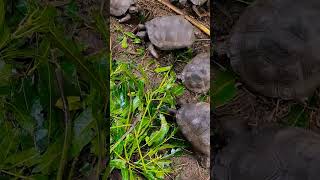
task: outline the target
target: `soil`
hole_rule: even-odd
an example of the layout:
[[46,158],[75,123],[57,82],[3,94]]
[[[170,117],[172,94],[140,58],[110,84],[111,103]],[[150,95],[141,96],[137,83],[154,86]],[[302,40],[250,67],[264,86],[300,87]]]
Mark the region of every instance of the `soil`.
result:
[[[179,75],[182,71],[185,65],[196,55],[203,52],[209,52],[210,48],[210,37],[209,37],[196,28],[196,41],[191,48],[192,49],[191,56],[188,53],[188,49],[169,51],[158,51],[160,59],[155,60],[147,50],[141,55],[136,54],[136,49],[142,47],[146,49],[145,44],[139,45],[131,45],[134,43],[128,43],[128,49],[123,49],[118,39],[122,32],[133,32],[138,24],[154,18],[155,17],[167,15],[178,15],[166,6],[160,3],[156,0],[138,0],[138,5],[141,9],[140,16],[135,16],[128,22],[122,24],[118,23],[118,19],[112,16],[110,21],[111,27],[111,48],[113,60],[122,61],[132,61],[141,66],[146,67],[151,71],[147,71],[149,79],[151,80],[150,85],[151,86],[157,85],[160,81],[156,73],[153,73],[153,69],[160,66],[168,66],[173,65],[175,72]],[[179,157],[173,159],[173,165],[174,173],[169,175],[166,179],[192,179],[196,180],[209,179],[209,169],[205,169],[199,166],[197,160],[191,155]],[[201,101],[209,102],[209,98],[194,93],[186,90],[183,96],[178,99],[178,104],[187,103],[193,103]],[[181,9],[187,14],[192,16],[199,21],[208,27],[210,22],[210,16],[200,18],[195,15],[191,8],[189,3],[186,7],[178,6]],[[182,167],[182,169],[178,169],[178,167]]]
[[172,180],[170,179],[181,180],[209,180],[209,173],[206,169],[201,167],[195,157],[191,155],[183,155],[185,156],[176,157],[172,159],[173,163],[172,165],[174,173],[172,177],[172,175],[167,177],[166,180]]

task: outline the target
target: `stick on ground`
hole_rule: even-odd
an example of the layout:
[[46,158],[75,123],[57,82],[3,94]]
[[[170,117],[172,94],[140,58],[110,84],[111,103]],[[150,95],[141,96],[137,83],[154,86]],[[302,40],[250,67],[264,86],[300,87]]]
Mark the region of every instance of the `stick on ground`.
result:
[[166,0],[159,0],[157,1],[165,5],[178,14],[184,16],[185,18],[186,19],[191,23],[198,28],[203,32],[209,36],[210,36],[210,32],[209,28],[208,28],[204,25],[195,19],[189,16],[190,15],[185,15],[183,12],[183,11],[176,7]]

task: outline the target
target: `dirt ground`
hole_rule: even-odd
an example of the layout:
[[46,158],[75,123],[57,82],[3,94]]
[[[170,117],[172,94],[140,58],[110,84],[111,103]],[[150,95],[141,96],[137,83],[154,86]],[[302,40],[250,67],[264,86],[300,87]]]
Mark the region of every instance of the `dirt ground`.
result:
[[[134,17],[129,22],[121,24],[117,22],[117,18],[113,17],[111,19],[111,44],[113,60],[124,60],[122,61],[130,60],[144,67],[148,67],[150,70],[148,73],[149,78],[155,86],[160,80],[152,70],[158,65],[165,66],[173,65],[176,73],[180,74],[185,66],[191,58],[185,58],[178,55],[187,51],[186,49],[174,51],[158,51],[160,58],[156,60],[146,50],[143,56],[135,54],[136,48],[141,48],[141,46],[130,44],[127,49],[123,49],[117,39],[122,32],[133,32],[137,25],[145,21],[153,19],[155,17],[167,15],[177,15],[166,6],[160,3],[156,0],[138,0],[138,4],[142,11],[140,13],[143,18],[140,18]],[[177,157],[173,159],[173,165],[174,173],[168,176],[166,179],[191,179],[198,180],[209,179],[209,169],[205,169],[198,165],[197,160],[191,155],[186,155],[188,156]],[[210,48],[210,37],[200,31],[199,29],[195,28],[197,41],[193,45],[191,55],[193,57],[198,54],[204,52],[209,52]],[[178,103],[194,102],[198,102],[201,96],[186,90],[184,95],[178,99]],[[208,27],[210,27],[209,23],[210,17],[206,17],[198,18],[191,9],[190,4],[185,7],[177,6],[187,14],[192,16]],[[209,96],[203,100],[209,102]]]

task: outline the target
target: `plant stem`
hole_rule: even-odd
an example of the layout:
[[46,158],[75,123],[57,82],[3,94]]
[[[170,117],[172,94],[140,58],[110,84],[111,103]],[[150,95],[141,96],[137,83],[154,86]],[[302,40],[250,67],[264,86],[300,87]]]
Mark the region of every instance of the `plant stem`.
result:
[[64,118],[65,128],[65,132],[63,148],[61,157],[59,169],[57,175],[57,180],[61,180],[63,179],[64,171],[68,158],[68,150],[70,146],[71,129],[71,125],[69,108],[68,103],[64,94],[63,81],[63,77],[61,68],[57,62],[57,61],[54,56],[53,59],[53,60],[56,65],[56,69],[55,71],[59,89],[61,98],[63,103]]

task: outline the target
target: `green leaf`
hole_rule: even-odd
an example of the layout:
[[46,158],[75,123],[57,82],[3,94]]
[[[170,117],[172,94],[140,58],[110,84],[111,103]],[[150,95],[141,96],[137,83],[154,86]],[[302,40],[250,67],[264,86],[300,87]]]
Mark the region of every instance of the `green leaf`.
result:
[[[0,40],[0,50],[7,44],[10,38],[10,31],[8,27],[4,24],[5,25],[0,26],[0,35],[1,33]],[[0,0],[0,1],[4,1],[2,0]]]
[[133,39],[137,38],[136,37],[135,34],[134,34],[131,32],[124,32],[125,35]]
[[288,125],[298,127],[302,127],[304,128],[308,126],[308,115],[303,106],[297,104],[290,107],[290,109],[289,113],[286,117],[286,123],[288,123]]
[[[69,111],[72,111],[77,110],[82,108],[82,106],[81,101],[79,96],[69,96],[68,95],[67,100],[69,107]],[[60,109],[63,109],[63,103],[61,98],[59,98],[55,105]]]
[[8,64],[7,65],[4,61],[0,60],[0,85],[1,87],[9,85],[10,81],[10,78],[12,74],[12,66]]
[[61,29],[58,29],[54,23],[50,23],[50,29],[51,37],[57,46],[72,60],[77,63],[77,64],[81,69],[85,71],[85,73],[94,81],[92,82],[96,82],[101,89],[106,91],[106,82],[102,81],[99,77],[101,77],[94,72],[95,71],[90,70],[90,64],[85,60],[81,54],[78,46],[73,41],[66,39],[64,34]]
[[124,169],[126,168],[126,162],[124,160],[120,159],[112,159],[110,162],[110,164],[111,168]]
[[164,138],[169,130],[169,126],[165,119],[165,117],[161,114],[160,113],[161,127],[159,131],[156,131],[152,133],[150,138],[148,137],[146,137],[146,141],[149,146],[154,145],[152,144],[157,144],[163,141]]
[[0,28],[4,26],[5,22],[4,24],[5,20],[5,0],[0,0]]
[[185,90],[185,87],[182,85],[178,85],[174,86],[171,90],[172,94],[177,97],[183,95]]
[[10,155],[5,161],[6,166],[11,168],[24,166],[29,167],[33,166],[35,164],[34,159],[39,157],[40,155],[35,148],[32,148]]
[[40,156],[40,158],[34,160],[37,165],[34,168],[32,172],[35,173],[41,173],[46,175],[53,171],[57,170],[58,166],[59,168],[59,163],[62,151],[63,143],[62,139],[63,137],[61,136],[57,138],[57,141],[51,144],[50,145],[44,154]]
[[72,142],[71,153],[73,157],[78,156],[82,149],[89,143],[90,143],[93,138],[94,138],[95,134],[92,130],[92,129],[94,125],[94,120],[95,120],[92,115],[92,112],[88,109],[87,109],[81,113],[76,119],[74,122],[73,133],[73,138]]
[[125,36],[123,36],[123,38],[121,42],[121,47],[125,49],[129,47],[128,46],[127,37]]
[[121,168],[121,176],[123,180],[129,180],[129,170],[127,168],[123,168],[122,170]]
[[165,66],[167,67],[163,67],[157,68],[154,70],[156,73],[160,73],[169,71],[172,67],[173,66]]
[[213,98],[213,105],[216,107],[222,106],[234,98],[236,95],[237,90],[235,84],[235,77],[229,72],[222,71],[218,71],[218,72],[214,78],[212,94]]

